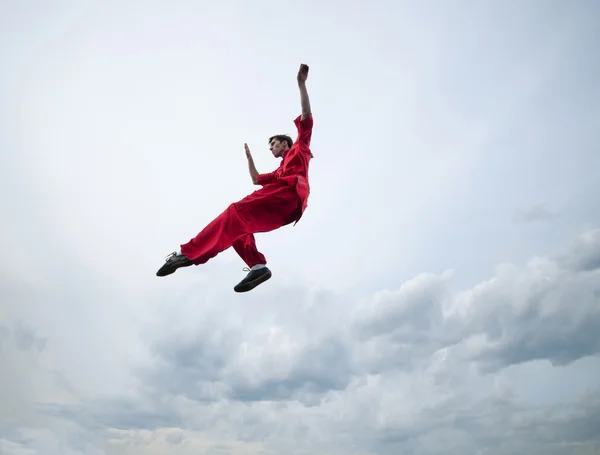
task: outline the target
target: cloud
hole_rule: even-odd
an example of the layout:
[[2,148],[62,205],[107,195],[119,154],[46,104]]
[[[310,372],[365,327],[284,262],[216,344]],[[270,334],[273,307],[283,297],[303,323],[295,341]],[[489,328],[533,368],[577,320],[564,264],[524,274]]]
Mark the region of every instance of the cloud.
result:
[[516,222],[523,223],[528,223],[545,220],[556,217],[558,214],[554,212],[548,210],[544,208],[542,204],[538,204],[528,209],[517,212],[514,218]]
[[[308,403],[334,390],[344,390],[354,378],[367,374],[379,374],[400,369],[410,371],[426,366],[436,352],[445,349],[458,361],[472,361],[485,371],[494,371],[507,366],[544,358],[558,365],[565,365],[586,356],[600,354],[600,342],[596,335],[600,327],[600,268],[593,268],[600,257],[589,252],[599,252],[600,236],[586,232],[563,258],[534,258],[522,268],[508,263],[500,265],[492,278],[456,295],[450,293],[450,272],[440,275],[424,274],[406,282],[396,291],[381,291],[362,301],[349,303],[350,297],[331,297],[319,305],[329,315],[338,313],[337,324],[332,323],[324,330],[307,333],[294,328],[296,320],[310,321],[311,308],[297,312],[297,319],[277,317],[282,310],[270,309],[276,315],[269,325],[249,325],[252,329],[227,324],[226,316],[219,310],[198,320],[191,331],[171,333],[168,337],[156,339],[153,348],[156,362],[148,377],[158,389],[199,401],[215,402],[223,399],[245,401],[280,400],[296,399]],[[307,294],[301,300],[311,300]]]
[[600,308],[598,304],[600,293],[600,239],[597,231],[585,232],[571,249],[564,255],[558,258],[534,258],[522,269],[510,264],[499,265],[495,277],[457,295],[447,324],[464,338],[453,350],[466,358],[477,361],[482,368],[491,371],[514,364],[539,359],[546,359],[558,365],[564,365],[586,356],[600,354],[600,340],[596,335],[600,326]]
[[[55,455],[247,455],[330,455],[527,454],[598,454],[599,401],[598,284],[600,242],[598,231],[587,231],[560,254],[553,254],[580,226],[598,226],[597,104],[588,102],[598,90],[594,42],[598,42],[595,8],[539,1],[516,10],[501,3],[434,10],[408,5],[396,10],[346,3],[342,19],[335,4],[293,5],[280,9],[262,3],[199,10],[148,6],[141,17],[135,3],[119,5],[119,15],[110,4],[44,9],[20,2],[4,3],[1,54],[11,71],[3,73],[0,134],[5,155],[0,172],[9,189],[2,194],[4,260],[0,274],[0,453]],[[153,274],[165,255],[250,188],[241,143],[250,142],[261,170],[275,166],[263,142],[273,131],[289,129],[299,107],[292,77],[301,53],[315,69],[310,88],[317,118],[309,216],[298,226],[260,236],[259,243],[273,266],[274,279],[248,295],[234,295],[230,265],[243,266],[230,250],[205,266],[158,281]],[[529,224],[518,230],[508,218],[523,201],[545,201],[515,214],[513,221]],[[295,22],[314,27],[310,34],[289,34]],[[562,207],[558,217],[545,207]]]
[[73,423],[63,424],[59,427],[53,424],[45,427],[23,427],[19,428],[18,433],[13,440],[3,439],[0,436],[0,447],[2,455],[97,455],[106,455],[106,453],[96,445],[99,441],[84,430]]
[[0,324],[0,343],[13,341],[15,347],[20,351],[33,351],[39,353],[44,350],[46,343],[45,339],[37,335],[31,327],[24,325],[22,321],[15,321],[14,325],[11,327],[5,324]]
[[561,262],[564,267],[577,271],[585,272],[586,271],[594,271],[600,269],[600,229],[595,229],[586,232],[578,238],[567,253],[561,257]]
[[0,453],[7,455],[36,455],[36,451],[21,444],[3,439],[0,439]]
[[224,399],[248,401],[299,399],[311,399],[312,395],[324,393],[330,390],[343,390],[347,385],[353,369],[351,348],[343,337],[328,328],[329,332],[322,333],[296,330],[292,329],[293,319],[286,319],[270,324],[255,325],[252,332],[237,325],[227,325],[225,315],[219,312],[207,315],[189,330],[156,339],[152,348],[156,363],[148,373],[148,379],[159,390],[164,391],[199,401],[215,402]]
[[[552,368],[578,372],[587,358],[596,372],[600,369],[598,334],[600,330],[600,268],[592,267],[600,240],[597,231],[584,232],[562,255],[534,258],[522,266],[502,263],[491,278],[461,292],[451,292],[452,273],[418,275],[398,288],[360,298],[318,290],[296,291],[272,288],[256,298],[256,306],[207,305],[199,313],[192,298],[172,307],[162,307],[152,326],[151,361],[136,368],[140,387],[132,395],[84,400],[75,405],[55,404],[44,407],[44,415],[82,426],[82,435],[100,435],[113,453],[136,454],[172,446],[184,454],[206,449],[207,453],[306,453],[316,451],[335,453],[434,454],[450,446],[454,453],[506,454],[527,451],[531,453],[589,453],[599,441],[594,430],[600,417],[600,389],[580,386],[578,401],[557,402],[552,391],[535,404],[506,371],[517,369],[523,377],[540,362],[549,362]],[[231,442],[219,449],[215,440]]]

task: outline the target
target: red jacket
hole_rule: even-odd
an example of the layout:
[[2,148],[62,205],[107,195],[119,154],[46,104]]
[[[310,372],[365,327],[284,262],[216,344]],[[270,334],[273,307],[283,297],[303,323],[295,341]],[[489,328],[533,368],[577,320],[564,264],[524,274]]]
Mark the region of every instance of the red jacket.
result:
[[308,174],[309,168],[309,163],[313,156],[310,147],[313,125],[313,117],[310,115],[302,121],[299,115],[294,121],[298,131],[297,139],[289,150],[285,152],[284,156],[278,168],[272,172],[258,175],[257,183],[264,186],[267,185],[284,183],[294,187],[302,202],[301,211],[295,223],[299,221],[307,206],[310,189]]

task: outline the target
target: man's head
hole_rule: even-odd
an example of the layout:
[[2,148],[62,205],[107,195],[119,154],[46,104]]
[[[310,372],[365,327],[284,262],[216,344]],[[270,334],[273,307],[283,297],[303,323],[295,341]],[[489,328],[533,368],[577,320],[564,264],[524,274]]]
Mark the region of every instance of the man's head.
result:
[[286,135],[276,135],[269,138],[269,144],[270,150],[275,157],[281,157],[288,150],[292,147],[293,141],[291,137]]

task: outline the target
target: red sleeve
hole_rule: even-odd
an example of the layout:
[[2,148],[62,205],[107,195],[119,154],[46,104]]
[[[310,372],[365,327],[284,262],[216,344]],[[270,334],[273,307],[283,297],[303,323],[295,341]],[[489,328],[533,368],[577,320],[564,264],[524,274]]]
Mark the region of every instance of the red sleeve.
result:
[[294,121],[298,131],[297,143],[302,150],[309,150],[312,135],[313,125],[313,118],[312,114],[306,118],[302,120],[300,115]]
[[259,174],[257,178],[257,184],[262,185],[272,183],[277,180],[276,171],[271,172],[263,174]]

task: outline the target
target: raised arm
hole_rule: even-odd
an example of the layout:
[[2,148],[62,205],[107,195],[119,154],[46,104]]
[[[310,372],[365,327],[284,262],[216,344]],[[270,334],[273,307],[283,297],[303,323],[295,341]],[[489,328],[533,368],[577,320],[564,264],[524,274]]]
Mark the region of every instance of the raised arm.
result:
[[251,153],[247,144],[244,144],[246,155],[248,162],[248,167],[249,171],[252,181],[254,184],[258,184],[257,181],[258,181],[259,173],[255,166]]
[[273,182],[277,179],[277,175],[276,171],[270,172],[271,173],[260,174],[257,169],[254,163],[252,155],[249,148],[247,144],[244,144],[245,148],[246,155],[248,163],[248,167],[252,182],[256,185],[265,185]]
[[301,115],[302,121],[312,115],[308,92],[306,86],[306,82],[308,75],[309,67],[305,64],[301,64],[298,73],[297,78],[300,94],[301,105],[302,113]]

